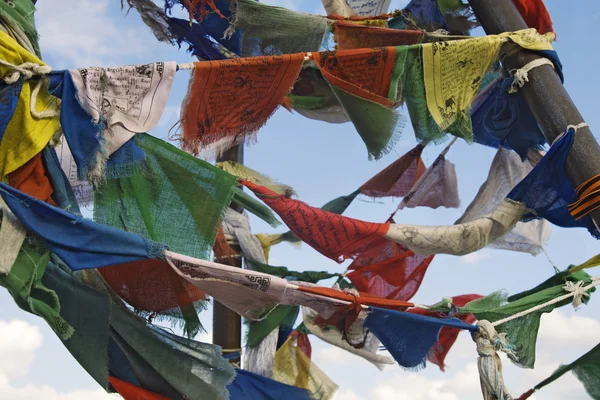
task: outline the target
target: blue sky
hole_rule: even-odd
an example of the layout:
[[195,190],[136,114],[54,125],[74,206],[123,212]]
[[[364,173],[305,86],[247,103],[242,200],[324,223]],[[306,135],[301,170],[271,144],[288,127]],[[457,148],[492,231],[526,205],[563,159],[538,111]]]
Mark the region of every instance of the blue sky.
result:
[[[280,109],[258,134],[258,143],[245,148],[245,164],[294,187],[302,200],[317,207],[337,196],[350,193],[374,174],[414,146],[414,135],[409,123],[393,152],[377,162],[368,160],[366,148],[350,123],[336,125],[307,119]],[[172,60],[182,63],[191,59],[185,50],[158,42],[133,9],[126,17],[117,0],[63,0],[59,2],[39,1],[37,17],[44,60],[55,69],[95,66],[109,66]],[[43,321],[18,309],[6,291],[0,291],[0,342],[0,399],[41,399],[62,400],[115,398],[104,394],[76,363]],[[475,347],[467,334],[462,334],[447,360],[448,370],[444,374],[431,365],[416,374],[391,365],[382,373],[362,359],[325,344],[312,336],[313,359],[340,387],[336,399],[360,400],[417,399],[480,399]],[[467,293],[487,294],[500,288],[512,293],[534,286],[554,272],[547,257],[485,249],[464,257],[436,256],[414,301],[432,304],[443,297]],[[599,118],[596,91],[600,83],[596,70],[599,56],[590,45],[589,35],[600,20],[600,3],[593,0],[564,1],[546,0],[558,37],[555,47],[563,63],[567,90],[593,131]],[[523,370],[506,363],[505,377],[511,394],[517,396],[553,371],[562,362],[570,362],[596,344],[600,333],[600,321],[594,311],[598,301],[594,299],[575,313],[569,306],[543,318],[538,349],[538,363],[533,371]],[[461,203],[460,209],[407,209],[398,213],[396,220],[400,223],[431,225],[453,224],[470,202],[485,179],[495,151],[479,145],[458,141],[446,157],[456,165]],[[584,261],[598,253],[599,245],[584,230],[552,228],[552,236],[545,247],[552,261],[561,269]],[[298,249],[286,243],[273,248],[270,263],[298,270],[327,270],[341,272],[346,269],[305,245]],[[186,90],[189,72],[178,72],[164,115],[152,135],[166,139],[166,133],[178,118],[181,102]],[[360,198],[352,204],[345,215],[369,221],[383,222],[395,208],[398,201],[375,202]],[[569,375],[536,395],[535,399],[588,398],[577,380]],[[312,13],[324,13],[318,0],[264,2]],[[428,166],[444,147],[443,145],[426,147],[423,158]],[[255,232],[278,232],[260,221],[252,219]],[[199,317],[210,333],[212,316],[210,309]],[[398,8],[407,2],[394,0],[391,7]],[[210,340],[210,335],[200,335],[199,340]]]

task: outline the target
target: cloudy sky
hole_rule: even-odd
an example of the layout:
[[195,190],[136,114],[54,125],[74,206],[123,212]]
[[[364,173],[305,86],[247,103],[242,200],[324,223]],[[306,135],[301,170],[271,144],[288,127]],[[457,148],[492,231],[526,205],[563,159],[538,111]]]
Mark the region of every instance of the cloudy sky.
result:
[[[393,152],[378,162],[368,162],[366,148],[351,124],[329,125],[279,110],[258,135],[258,143],[245,149],[245,161],[247,165],[293,186],[302,200],[318,207],[336,196],[350,193],[360,184],[415,145],[414,135],[409,125]],[[44,60],[55,69],[95,66],[111,66],[169,60],[188,63],[191,57],[182,49],[157,42],[133,9],[127,16],[117,0],[40,0],[36,17]],[[18,309],[6,291],[0,291],[0,400],[42,400],[115,399],[119,396],[105,394],[78,365],[43,321]],[[432,365],[419,372],[409,372],[392,365],[382,372],[360,358],[325,344],[313,337],[313,361],[339,385],[337,400],[380,400],[403,399],[432,400],[479,399],[480,395],[474,344],[467,334],[462,333],[447,360],[448,369],[444,374]],[[437,256],[431,266],[414,301],[429,304],[448,296],[468,293],[487,294],[501,288],[513,293],[535,286],[553,273],[552,263],[545,257],[486,249],[463,257]],[[591,90],[599,87],[600,81],[596,69],[599,55],[590,49],[588,35],[600,20],[600,3],[593,0],[576,0],[567,5],[562,0],[546,0],[559,39],[555,46],[563,62],[567,89],[593,131],[597,126],[599,102]],[[599,299],[592,299],[589,305],[575,312],[569,306],[543,317],[538,343],[538,358],[535,370],[523,370],[506,361],[504,374],[509,391],[516,397],[549,375],[559,364],[570,362],[597,344],[600,334],[600,322],[595,311]],[[456,165],[462,205],[459,209],[431,209],[404,210],[398,214],[397,222],[416,224],[451,224],[459,217],[485,179],[495,151],[478,145],[458,142],[446,157]],[[552,262],[561,269],[583,262],[598,252],[598,244],[584,230],[566,230],[553,227],[552,237],[545,247]],[[273,249],[270,263],[300,270],[328,270],[342,272],[344,268],[306,246],[299,249],[283,244]],[[177,119],[189,76],[184,70],[177,75],[166,111],[153,135],[163,138]],[[535,395],[535,399],[588,399],[580,382],[570,374]],[[346,215],[370,221],[384,221],[397,204],[391,201],[375,202],[359,199],[349,208]],[[273,0],[264,2],[310,13],[324,13],[318,0]],[[210,309],[200,316],[209,333],[199,335],[198,340],[210,341],[212,315]],[[429,166],[444,146],[431,146],[424,151],[424,161]],[[275,231],[260,221],[252,220],[255,232]],[[407,1],[395,0],[392,7],[400,9]]]

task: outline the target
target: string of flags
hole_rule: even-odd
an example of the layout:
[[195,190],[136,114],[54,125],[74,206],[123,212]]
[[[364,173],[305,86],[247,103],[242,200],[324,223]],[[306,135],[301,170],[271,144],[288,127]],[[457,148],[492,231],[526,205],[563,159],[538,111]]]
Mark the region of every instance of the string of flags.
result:
[[[468,36],[477,21],[469,5],[445,0],[412,0],[404,9],[388,12],[390,0],[322,0],[326,15],[309,15],[248,0],[166,0],[163,9],[150,0],[127,0],[161,42],[188,45],[197,62],[179,65],[171,61],[108,68],[92,67],[56,71],[42,61],[31,0],[0,1],[0,213],[0,281],[21,308],[44,319],[77,361],[103,389],[130,399],[280,399],[330,399],[339,387],[311,359],[310,334],[367,360],[380,369],[393,364],[416,371],[430,362],[445,370],[444,360],[462,330],[472,333],[484,399],[511,399],[498,352],[504,352],[513,363],[526,368],[535,367],[538,327],[542,315],[562,306],[587,304],[600,281],[585,271],[600,264],[600,257],[561,271],[530,290],[510,296],[503,292],[457,295],[429,305],[412,302],[436,254],[465,255],[487,247],[538,254],[550,234],[550,224],[567,228],[586,228],[594,238],[600,237],[590,213],[600,207],[597,176],[574,188],[566,177],[565,162],[577,131],[586,123],[571,126],[549,147],[519,89],[528,82],[527,70],[550,64],[563,81],[562,66],[551,44],[556,37],[542,0],[512,0],[530,29],[480,37]],[[209,163],[235,145],[256,142],[259,130],[280,106],[309,118],[330,123],[351,122],[365,145],[370,160],[390,152],[406,124],[405,107],[419,144],[351,192],[316,208],[301,201],[292,187],[235,162]],[[445,226],[409,225],[395,222],[409,207],[459,208],[458,178],[450,151],[458,138],[498,149],[487,178],[456,224]],[[244,349],[226,349],[192,340],[203,329],[199,316],[212,298],[247,319]],[[351,260],[344,273],[309,269],[301,272],[269,264],[269,248],[281,242],[305,243],[334,261]],[[179,148],[149,134],[164,111],[175,75],[189,69],[190,79],[179,122]],[[574,371],[592,397],[600,398],[596,347],[519,397],[524,400],[568,371]],[[342,215],[357,196],[402,198],[396,210],[383,222],[363,221]],[[503,55],[521,51],[535,52],[545,60],[502,76]],[[252,233],[247,212],[276,227],[284,223],[289,231],[273,234]],[[449,133],[453,138],[429,167],[420,157],[428,143],[441,143]],[[180,325],[182,337],[153,324],[163,319]],[[178,5],[189,11],[189,21],[172,17],[170,11]],[[84,219],[79,208],[94,203],[93,220]],[[244,358],[243,368],[233,368],[229,359]],[[237,256],[244,260],[244,269],[230,266]],[[334,278],[333,288],[318,283]]]

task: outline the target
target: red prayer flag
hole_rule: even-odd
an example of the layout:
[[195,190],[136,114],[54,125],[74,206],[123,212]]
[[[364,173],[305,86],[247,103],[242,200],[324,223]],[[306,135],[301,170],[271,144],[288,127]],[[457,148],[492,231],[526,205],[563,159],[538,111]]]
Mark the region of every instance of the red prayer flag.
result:
[[242,179],[241,183],[251,190],[272,209],[276,212],[296,236],[327,257],[340,263],[347,259],[353,259],[359,254],[371,247],[373,242],[383,237],[389,228],[389,222],[385,224],[366,222],[331,213],[279,194],[267,188]]
[[169,398],[144,389],[113,377],[109,377],[109,382],[118,393],[126,400],[170,400]]
[[339,21],[334,23],[334,36],[340,50],[367,48],[374,48],[390,46],[411,45],[418,43],[423,35],[422,31],[418,30],[402,30],[361,25],[350,22],[345,22]]
[[519,12],[525,21],[528,27],[536,29],[541,35],[549,32],[554,32],[550,16],[542,0],[513,0],[513,2]]

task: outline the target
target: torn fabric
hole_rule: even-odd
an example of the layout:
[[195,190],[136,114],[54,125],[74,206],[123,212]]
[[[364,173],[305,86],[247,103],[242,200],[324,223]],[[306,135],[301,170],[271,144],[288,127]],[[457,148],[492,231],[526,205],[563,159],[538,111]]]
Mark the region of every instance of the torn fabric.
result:
[[510,191],[506,198],[523,203],[528,210],[533,210],[524,214],[523,223],[538,218],[543,218],[555,225],[562,227],[582,227],[587,228],[591,235],[596,238],[600,238],[600,235],[590,215],[588,215],[576,221],[569,212],[568,206],[578,199],[574,188],[567,176],[565,169],[567,156],[571,148],[575,133],[575,129],[568,129],[550,148],[546,154],[523,180]]
[[237,374],[233,382],[227,386],[230,396],[230,400],[253,400],[257,399],[272,400],[311,400],[310,396],[307,390],[284,384],[268,378],[240,369],[236,369]]
[[384,237],[397,243],[403,244],[419,255],[441,254],[464,255],[479,250],[514,228],[517,222],[526,214],[527,210],[523,204],[506,199],[492,212],[485,216],[466,223],[448,226],[422,226],[395,224],[391,224],[389,230]]
[[216,166],[238,178],[250,181],[260,186],[264,186],[280,194],[290,193],[295,195],[295,191],[289,186],[275,181],[269,177],[242,164],[231,161],[225,161],[223,162],[218,162]]
[[456,172],[454,164],[447,160],[445,156],[450,147],[455,142],[453,141],[446,147],[433,163],[421,176],[416,182],[398,205],[398,209],[421,207],[429,207],[435,209],[441,206],[448,208],[458,208],[460,205]]
[[182,107],[182,148],[195,154],[203,153],[206,157],[213,158],[232,146],[245,142],[248,138],[252,138],[285,99],[297,77],[304,60],[304,54],[289,54],[280,56],[244,58],[195,63],[186,98]]
[[334,33],[334,37],[340,50],[383,47],[391,46],[412,45],[419,43],[423,36],[423,32],[416,30],[401,30],[378,27],[358,25],[351,22],[337,21],[333,25]]
[[297,12],[285,8],[266,5],[253,0],[237,0],[237,6],[233,27],[241,33],[241,56],[245,57],[258,56],[269,56],[307,52],[317,52],[321,47],[329,24],[327,19],[320,16]]
[[22,30],[31,46],[34,54],[39,58],[41,57],[38,40],[39,40],[39,36],[35,26],[34,13],[35,15],[35,3],[31,0],[12,0],[9,2],[5,1],[0,3],[0,12],[3,18],[8,18],[15,23],[18,28]]
[[380,309],[372,307],[364,323],[365,327],[374,333],[398,363],[401,367],[410,368],[424,367],[427,355],[437,341],[442,327],[449,327],[469,330],[474,333],[478,330],[477,326],[464,323],[457,318],[437,318],[406,312]]
[[162,258],[165,246],[145,239],[135,234],[98,224],[94,222],[49,205],[16,190],[5,184],[0,183],[0,194],[13,213],[27,229],[40,237],[52,251],[58,255],[71,269],[76,270],[93,268],[152,258]]
[[[15,110],[7,125],[2,138],[0,152],[0,178],[4,179],[6,175],[14,171],[42,151],[60,127],[60,123],[57,114],[57,100],[53,97],[48,95],[48,91],[46,85],[35,80],[25,80],[22,85]],[[22,47],[6,33],[0,30],[0,59],[17,66],[27,62],[35,64],[39,67],[47,66],[42,61]],[[4,65],[0,65],[0,75],[6,79],[17,73],[15,81],[17,81],[19,73]],[[32,97],[34,110],[42,115],[36,117],[32,112]],[[40,84],[39,92],[33,94]],[[50,116],[44,116],[47,112]]]
[[[476,196],[464,213],[455,223],[459,224],[472,221],[491,212],[503,201],[506,196],[533,168],[532,162],[528,160],[522,161],[517,154],[510,150],[500,147],[493,160],[487,179],[480,188]],[[550,227],[546,220],[534,220],[527,222],[518,222],[513,229],[489,244],[488,247],[516,251],[527,252],[535,255],[542,251],[542,246],[550,235]]]
[[398,105],[398,95],[400,71],[396,66],[403,61],[397,57],[395,46],[375,49],[364,49],[342,50],[335,52],[328,51],[313,54],[315,63],[349,117],[366,146],[370,157],[377,159],[388,152],[392,148],[404,125],[404,117],[392,109]]
[[242,181],[244,185],[250,189],[279,215],[294,234],[321,253],[331,259],[341,262],[345,259],[352,258],[369,247],[373,241],[382,236],[387,232],[389,224],[370,223],[340,216],[336,214],[312,207],[298,200],[293,200],[247,181]]
[[326,342],[363,358],[375,365],[379,370],[383,370],[384,366],[394,364],[394,360],[390,357],[377,354],[380,344],[379,340],[370,331],[365,335],[363,348],[357,348],[351,345],[342,338],[342,333],[334,327],[321,327],[315,324],[315,319],[319,316],[317,312],[307,307],[301,307],[303,315],[303,322],[309,332]]
[[367,196],[377,198],[390,196],[393,197],[402,197],[407,195],[412,187],[423,174],[426,168],[422,161],[421,156],[424,146],[418,144],[417,146],[405,154],[380,172],[360,187],[360,193]]
[[358,290],[381,298],[409,301],[417,291],[434,256],[424,257],[415,254],[405,246],[381,238],[368,249],[360,254],[348,268],[347,277]]
[[295,344],[295,339],[290,337],[276,352],[274,363],[273,379],[282,383],[305,389],[310,393],[311,399],[318,399],[327,400],[331,398],[337,390],[338,386],[305,355]]
[[336,14],[345,17],[350,17],[354,15],[363,16],[378,16],[387,13],[391,2],[391,0],[322,0],[325,9],[328,15]]

